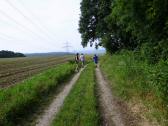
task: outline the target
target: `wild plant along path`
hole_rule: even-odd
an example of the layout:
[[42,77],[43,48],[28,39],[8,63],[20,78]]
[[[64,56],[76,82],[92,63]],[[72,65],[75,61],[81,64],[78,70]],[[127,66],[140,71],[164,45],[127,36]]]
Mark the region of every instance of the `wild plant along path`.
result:
[[82,68],[72,79],[64,88],[58,95],[56,95],[53,101],[50,105],[44,112],[44,114],[39,117],[36,122],[37,122],[36,125],[37,126],[50,126],[50,125],[52,122],[55,116],[59,111],[61,107],[62,106],[65,99],[68,95],[73,86],[76,82],[80,76],[80,75],[84,68]]
[[113,95],[112,95],[110,87],[109,88],[108,84],[104,78],[99,68],[96,68],[96,75],[99,91],[99,93],[100,107],[101,110],[103,115],[102,114],[103,120],[103,124],[101,125],[106,126],[125,126],[124,124],[124,120],[123,122],[122,117],[119,111],[118,110],[117,105],[115,104]]

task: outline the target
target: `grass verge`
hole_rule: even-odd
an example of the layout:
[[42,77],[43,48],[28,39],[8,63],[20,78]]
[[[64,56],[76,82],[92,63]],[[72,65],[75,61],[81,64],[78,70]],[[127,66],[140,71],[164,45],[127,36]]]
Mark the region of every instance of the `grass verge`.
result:
[[60,84],[70,77],[74,72],[75,67],[73,64],[65,63],[67,64],[60,65],[52,69],[50,69],[44,72],[32,77],[31,79],[25,80],[25,81],[21,83],[16,85],[16,86],[1,90],[0,91],[0,126],[14,126],[18,124],[21,120],[25,118],[36,110],[40,105],[45,97],[49,96],[50,93],[56,89],[59,85]]
[[60,112],[56,117],[52,124],[52,126],[97,126],[98,124],[99,118],[99,114],[97,110],[97,100],[95,96],[95,79],[94,66],[90,64],[86,67],[86,68],[82,73],[79,79],[75,85],[74,86],[67,98],[66,98],[63,106]]
[[155,120],[161,125],[163,125],[163,126],[168,124],[167,115],[168,112],[166,100],[167,96],[164,94],[164,90],[166,90],[166,86],[167,77],[164,75],[167,75],[168,73],[166,63],[165,64],[161,63],[161,64],[150,65],[144,61],[139,60],[137,56],[131,52],[120,52],[122,53],[111,55],[113,56],[107,55],[101,58],[101,68],[111,82],[111,86],[113,90],[114,95],[115,95],[130,103],[132,103],[137,106],[132,106],[140,109],[136,109],[138,113],[142,114],[144,116],[152,122]]

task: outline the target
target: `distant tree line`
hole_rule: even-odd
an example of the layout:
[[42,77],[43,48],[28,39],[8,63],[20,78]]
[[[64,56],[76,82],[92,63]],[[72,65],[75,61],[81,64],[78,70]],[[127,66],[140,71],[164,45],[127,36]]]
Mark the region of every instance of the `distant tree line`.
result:
[[79,25],[79,31],[81,34],[82,40],[82,44],[85,48],[89,42],[91,46],[95,42],[96,47],[100,46],[104,46],[109,53],[114,53],[123,49],[138,51],[145,57],[150,59],[152,57],[155,59],[154,62],[158,62],[160,59],[167,60],[168,58],[168,0],[82,0],[81,5],[81,15]]
[[1,51],[0,52],[0,58],[6,58],[19,57],[25,57],[25,55],[21,53],[16,53],[12,51],[9,51],[3,50]]

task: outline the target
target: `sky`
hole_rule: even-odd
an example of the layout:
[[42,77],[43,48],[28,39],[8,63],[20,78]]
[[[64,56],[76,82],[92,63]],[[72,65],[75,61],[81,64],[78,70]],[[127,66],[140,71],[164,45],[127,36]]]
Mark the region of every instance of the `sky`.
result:
[[75,52],[81,50],[94,50],[94,48],[88,47],[84,49],[81,45],[81,37],[78,31],[78,25],[80,14],[80,0],[0,0],[0,50],[9,50],[17,52],[28,53],[49,52],[66,51],[66,42],[70,46],[68,51]]

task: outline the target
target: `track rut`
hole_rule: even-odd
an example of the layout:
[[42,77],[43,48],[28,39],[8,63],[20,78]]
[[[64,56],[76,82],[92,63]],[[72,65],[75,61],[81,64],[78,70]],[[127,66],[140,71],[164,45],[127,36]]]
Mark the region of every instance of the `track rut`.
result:
[[73,86],[76,82],[80,76],[80,75],[84,68],[82,68],[72,79],[64,88],[58,95],[56,95],[53,101],[50,105],[45,111],[44,109],[44,113],[40,116],[39,117],[36,122],[36,126],[50,126],[50,125],[55,117],[56,115],[59,111],[61,107],[62,106],[65,99],[68,95]]

